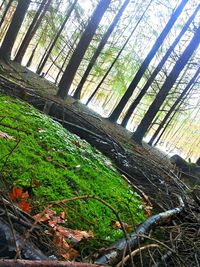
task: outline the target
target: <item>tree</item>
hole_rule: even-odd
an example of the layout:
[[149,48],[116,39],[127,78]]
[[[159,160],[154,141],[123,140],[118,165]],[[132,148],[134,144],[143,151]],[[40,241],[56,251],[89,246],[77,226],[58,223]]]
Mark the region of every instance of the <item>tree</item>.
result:
[[37,71],[37,72],[39,75],[42,71],[52,51],[57,41],[69,18],[78,0],[75,0],[67,12],[66,16],[61,26],[52,42],[49,47],[47,52],[44,56],[41,61],[41,63],[38,68]]
[[152,145],[160,132],[163,127],[171,115],[179,104],[183,98],[188,92],[192,86],[195,82],[200,73],[200,68],[198,68],[194,75],[185,88],[180,95],[176,100],[167,113],[157,129],[153,135],[150,141],[149,140],[149,145]]
[[7,4],[2,16],[0,23],[0,27],[1,27],[3,23],[9,9],[13,1],[14,0],[9,0],[8,4]]
[[129,99],[132,95],[138,84],[148,67],[151,61],[155,55],[173,26],[176,21],[181,13],[188,1],[186,0],[182,0],[180,4],[174,12],[168,22],[159,36],[148,54],[137,72],[133,80],[129,86],[127,90],[116,107],[113,111],[108,119],[113,122],[116,122]]
[[17,53],[14,60],[19,63],[21,63],[24,55],[31,41],[39,26],[42,20],[50,5],[52,0],[43,0],[30,25],[27,31],[23,40]]
[[146,83],[143,88],[138,95],[134,101],[129,108],[125,116],[122,121],[121,125],[125,128],[132,114],[139,103],[149,88],[153,82],[156,76],[162,68],[169,57],[171,53],[174,49],[180,40],[187,30],[190,25],[194,19],[200,8],[200,4],[199,4],[192,15],[193,16],[190,16],[188,20],[177,37],[176,38],[165,54],[162,59],[153,72]]
[[196,31],[191,41],[177,61],[169,75],[166,79],[163,85],[157,95],[155,99],[150,106],[148,110],[143,118],[141,122],[132,136],[132,137],[136,142],[141,143],[143,138],[147,131],[151,123],[159,110],[161,106],[177,79],[180,73],[183,69],[198,46],[200,42],[200,26],[199,26]]
[[79,43],[78,43],[72,56],[71,57],[69,62],[59,83],[59,89],[57,93],[57,95],[64,99],[66,98],[69,90],[74,78],[78,68],[92,39],[101,20],[111,1],[112,0],[101,0],[98,5],[91,18],[85,30],[80,39]]
[[19,0],[16,9],[9,27],[7,32],[0,49],[0,58],[6,59],[4,60],[10,59],[13,46],[17,37],[19,31],[23,22],[25,16],[31,1],[32,0]]
[[109,68],[106,72],[105,74],[98,85],[97,86],[94,91],[88,99],[86,103],[87,106],[89,103],[93,98],[101,86],[115,64],[124,50],[129,41],[136,30],[138,26],[144,17],[149,7],[153,1],[154,0],[151,0],[147,6],[139,19],[131,32],[123,45],[116,57]]
[[104,34],[94,54],[91,59],[85,72],[83,75],[81,80],[74,94],[74,98],[79,99],[80,99],[81,93],[83,86],[87,79],[89,74],[93,67],[97,59],[104,47],[108,40],[114,29],[121,17],[124,11],[128,4],[129,4],[130,0],[125,0],[123,5],[121,7],[117,14],[113,20],[111,24],[107,30]]

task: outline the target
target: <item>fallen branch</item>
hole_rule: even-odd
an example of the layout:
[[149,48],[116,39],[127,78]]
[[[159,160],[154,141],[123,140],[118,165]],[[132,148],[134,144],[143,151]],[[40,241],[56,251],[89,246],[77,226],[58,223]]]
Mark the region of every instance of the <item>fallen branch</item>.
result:
[[[147,235],[156,225],[165,223],[169,221],[172,217],[172,216],[180,214],[183,210],[184,208],[184,204],[181,198],[179,196],[180,206],[178,207],[152,216],[138,227],[137,230],[130,235],[129,242],[131,249],[133,249],[138,246],[138,244],[142,241],[140,236],[138,235]],[[107,264],[111,266],[116,266],[116,265],[122,258],[124,249],[125,249],[126,244],[126,240],[127,239],[123,238],[114,243],[114,244],[104,251],[106,253],[95,261],[96,264]]]
[[[136,254],[143,250],[151,248],[157,248],[160,246],[156,244],[150,244],[145,246],[144,246],[137,249],[131,252],[131,257],[135,256]],[[122,260],[124,261],[120,261],[116,266],[116,267],[120,267],[127,262],[127,261],[130,257],[130,255],[128,255]]]
[[22,260],[0,260],[0,267],[99,267],[99,266],[91,264],[74,262],[58,261],[40,261]]

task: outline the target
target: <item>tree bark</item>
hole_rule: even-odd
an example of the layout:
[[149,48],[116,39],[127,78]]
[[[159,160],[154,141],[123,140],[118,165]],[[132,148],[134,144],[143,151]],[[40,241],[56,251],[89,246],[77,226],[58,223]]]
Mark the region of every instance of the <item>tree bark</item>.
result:
[[0,49],[0,58],[7,60],[9,60],[11,56],[12,49],[13,47],[19,31],[23,22],[25,16],[31,1],[32,0],[20,0],[18,3],[14,14],[10,25],[7,32]]
[[49,48],[48,49],[48,50],[46,54],[42,60],[41,59],[41,64],[39,66],[37,70],[37,72],[39,75],[42,71],[52,51],[57,41],[61,34],[61,33],[63,30],[71,14],[78,0],[75,0],[67,12],[65,19],[57,33]]
[[143,62],[141,66],[137,72],[133,80],[122,98],[112,113],[109,118],[110,121],[115,122],[116,122],[124,108],[137,86],[148,67],[151,61],[155,55],[173,26],[176,21],[184,8],[188,1],[186,0],[182,0],[180,4],[174,12],[166,25],[160,35],[157,39],[150,51]]
[[104,47],[109,38],[118,22],[123,14],[124,11],[128,4],[129,4],[130,0],[125,0],[124,4],[121,7],[119,11],[115,17],[111,24],[103,36],[94,54],[91,59],[85,72],[74,94],[74,98],[79,99],[80,99],[82,89],[89,75],[89,74],[93,67],[96,61]]
[[134,134],[133,133],[132,137],[136,142],[141,143],[144,136],[147,131],[147,130],[158,111],[165,99],[166,99],[167,95],[176,81],[180,73],[183,69],[189,60],[192,55],[199,45],[200,41],[200,26],[199,26],[196,31],[191,41],[177,61],[169,75],[166,79],[162,87],[158,93],[155,99],[150,106]]
[[3,13],[0,23],[0,27],[1,27],[3,23],[9,9],[13,1],[14,0],[9,0],[9,1]]
[[20,47],[15,57],[14,61],[21,63],[24,55],[32,39],[40,24],[52,0],[43,0],[31,23],[20,46]]
[[151,145],[152,145],[159,134],[161,130],[169,118],[176,108],[179,103],[180,103],[182,99],[187,93],[195,82],[195,81],[199,75],[200,71],[200,68],[198,68],[198,69],[194,75],[185,88],[177,99],[172,106],[168,112],[165,116],[164,118],[155,132],[152,137],[148,144]]
[[129,108],[125,116],[122,121],[121,125],[125,128],[132,114],[137,106],[140,102],[143,97],[146,93],[149,88],[153,82],[156,76],[162,68],[169,57],[171,53],[174,49],[180,40],[187,30],[189,26],[192,22],[198,12],[200,8],[200,4],[199,4],[193,14],[189,18],[188,20],[179,34],[167,51],[166,53],[151,75],[141,91]]
[[60,82],[59,83],[59,89],[57,93],[57,95],[63,99],[67,97],[69,90],[77,71],[79,66],[92,39],[101,20],[111,1],[112,0],[101,0],[98,5],[91,18],[86,29],[82,35],[78,44],[65,70]]

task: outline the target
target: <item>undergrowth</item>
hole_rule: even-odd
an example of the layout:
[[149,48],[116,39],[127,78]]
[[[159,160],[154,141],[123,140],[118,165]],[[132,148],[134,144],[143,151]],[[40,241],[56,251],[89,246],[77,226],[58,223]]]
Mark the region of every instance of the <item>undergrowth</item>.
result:
[[[109,160],[89,144],[75,135],[70,133],[59,124],[26,103],[20,101],[1,94],[0,99],[0,131],[9,135],[7,139],[0,136],[0,162],[1,188],[4,188],[4,193],[8,193],[14,185],[21,186],[24,190],[28,189],[31,197],[32,214],[34,214],[44,209],[51,201],[60,200],[81,195],[96,195],[109,203],[114,208],[118,211],[122,221],[128,223],[132,227],[144,220],[144,214],[139,197],[126,183]],[[112,242],[122,236],[122,231],[114,229],[111,225],[113,221],[117,220],[111,210],[102,204],[92,199],[87,199],[67,204],[66,211],[68,221],[67,226],[82,230],[93,230],[96,240],[100,239]]]

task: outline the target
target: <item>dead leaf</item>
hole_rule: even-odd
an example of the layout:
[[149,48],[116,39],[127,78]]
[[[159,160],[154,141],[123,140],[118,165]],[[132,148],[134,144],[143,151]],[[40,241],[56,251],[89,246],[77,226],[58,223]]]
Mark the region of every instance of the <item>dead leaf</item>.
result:
[[4,132],[0,131],[0,138],[2,138],[10,140],[14,140],[16,139],[12,136],[11,136]]
[[78,141],[74,140],[73,139],[72,144],[73,144],[78,147],[79,147],[80,149],[81,145]]

